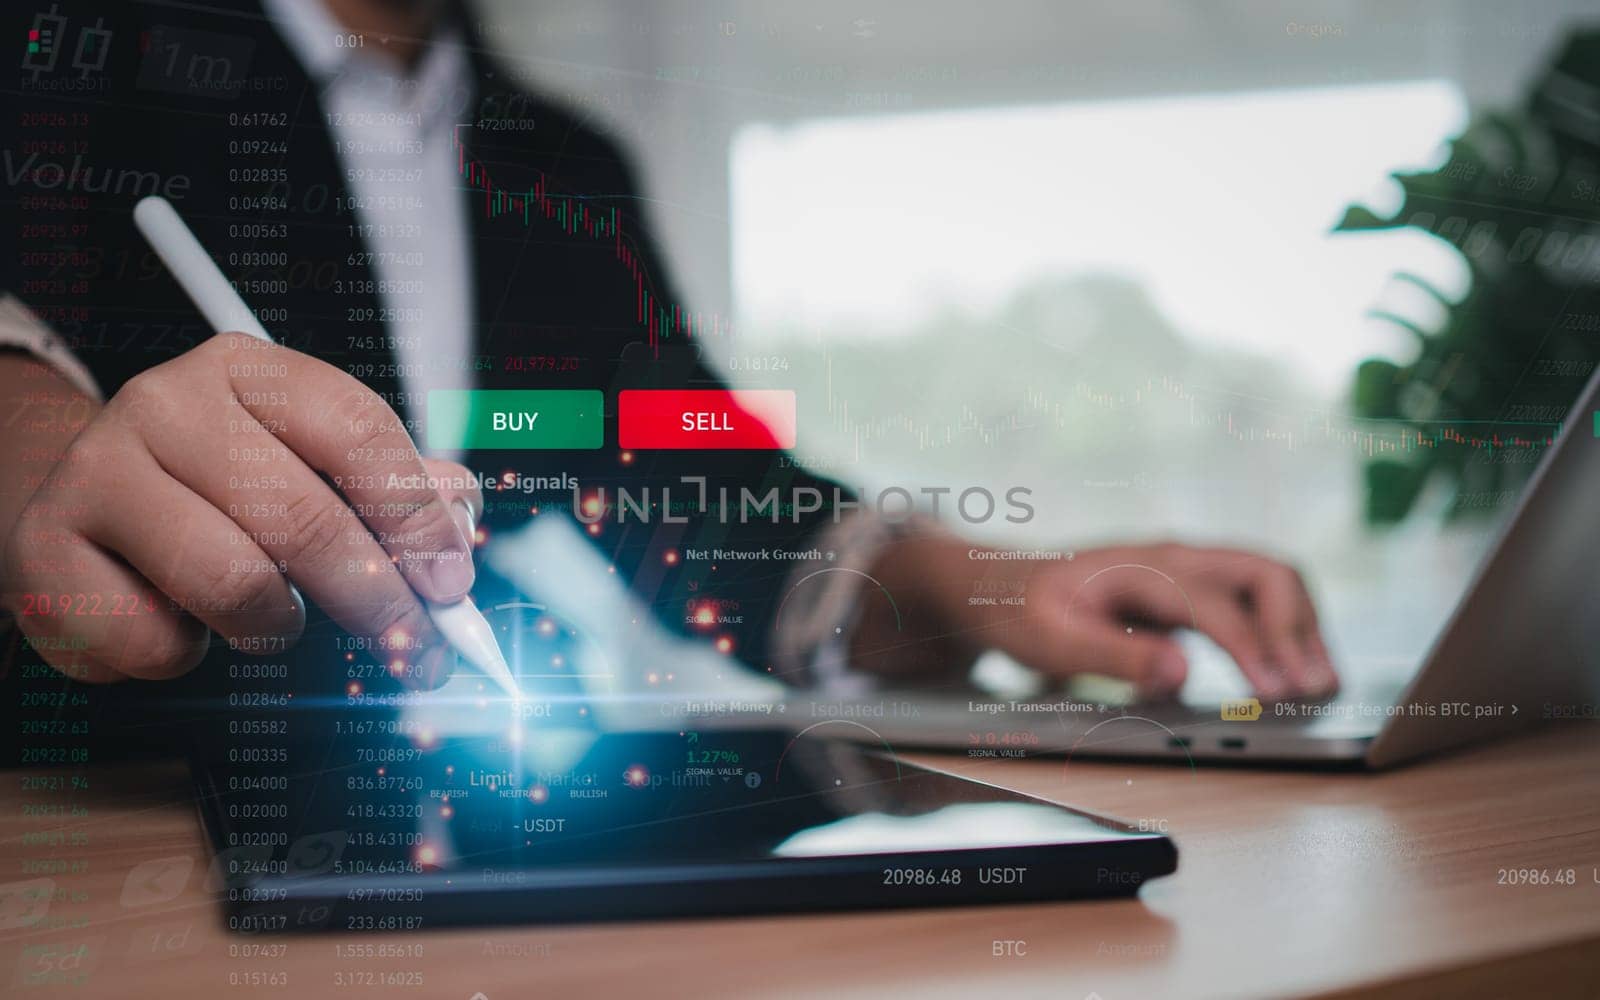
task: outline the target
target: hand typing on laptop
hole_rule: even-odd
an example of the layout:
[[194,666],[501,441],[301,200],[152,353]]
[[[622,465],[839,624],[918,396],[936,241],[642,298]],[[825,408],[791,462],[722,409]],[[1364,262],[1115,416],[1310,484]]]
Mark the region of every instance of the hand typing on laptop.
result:
[[1112,546],[1071,553],[1021,553],[979,546],[936,532],[901,539],[882,551],[871,572],[894,597],[894,602],[866,600],[850,645],[855,666],[903,681],[937,682],[965,672],[979,653],[992,648],[1055,678],[1093,672],[1131,681],[1147,696],[1171,696],[1185,681],[1189,665],[1170,631],[1186,627],[1204,633],[1229,653],[1259,696],[1271,699],[1326,696],[1339,684],[1321,635],[1313,602],[1298,572],[1281,562],[1247,551],[1170,543]]

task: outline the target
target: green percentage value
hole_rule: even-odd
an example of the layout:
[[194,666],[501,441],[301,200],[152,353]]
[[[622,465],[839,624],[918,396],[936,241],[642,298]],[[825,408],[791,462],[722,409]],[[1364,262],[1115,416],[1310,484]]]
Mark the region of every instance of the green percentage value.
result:
[[687,751],[687,762],[691,764],[732,764],[739,763],[741,757],[737,751],[712,749],[695,749]]

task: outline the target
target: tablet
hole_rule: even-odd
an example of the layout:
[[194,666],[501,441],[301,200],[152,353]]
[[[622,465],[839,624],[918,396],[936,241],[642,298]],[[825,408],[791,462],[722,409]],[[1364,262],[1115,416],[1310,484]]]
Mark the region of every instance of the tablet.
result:
[[1164,835],[900,760],[892,751],[787,731],[611,732],[533,726],[509,735],[452,738],[429,732],[374,732],[329,710],[297,710],[260,720],[277,734],[264,740],[246,717],[231,715],[198,748],[193,764],[203,819],[216,853],[210,876],[235,931],[410,930],[453,924],[606,920],[689,915],[1057,900],[1132,894],[1145,880],[1176,870],[1176,849]]

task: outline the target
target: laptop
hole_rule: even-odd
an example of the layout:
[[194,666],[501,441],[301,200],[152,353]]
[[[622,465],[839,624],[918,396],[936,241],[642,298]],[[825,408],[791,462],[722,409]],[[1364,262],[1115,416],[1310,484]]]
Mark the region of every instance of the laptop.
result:
[[[875,691],[867,697],[828,698],[805,692],[789,693],[784,711],[792,721],[832,721],[834,733],[895,747],[961,749],[977,757],[1067,756],[1381,769],[1513,732],[1544,720],[1595,717],[1600,711],[1600,403],[1599,371],[1589,381],[1460,598],[1406,684],[1350,685],[1331,701],[1270,703],[1238,698],[1203,708],[1181,703],[1111,705],[1074,692],[1017,700],[912,690]],[[1596,414],[1593,435],[1587,415]]]

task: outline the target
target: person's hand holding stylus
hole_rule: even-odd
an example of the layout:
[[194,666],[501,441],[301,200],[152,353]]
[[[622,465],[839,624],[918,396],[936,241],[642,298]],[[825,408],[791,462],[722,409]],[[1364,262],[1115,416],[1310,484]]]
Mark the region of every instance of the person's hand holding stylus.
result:
[[208,648],[208,628],[243,653],[272,653],[297,640],[306,622],[302,593],[348,631],[367,640],[372,656],[407,683],[432,687],[448,676],[455,658],[427,610],[462,604],[475,579],[471,540],[484,500],[468,470],[454,463],[422,459],[398,416],[375,392],[330,364],[247,333],[225,332],[129,381],[79,432],[24,509],[4,553],[7,594],[34,595],[33,607],[13,608],[22,629],[33,638],[70,640],[34,643],[46,660],[89,681],[172,677],[196,667]]

